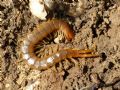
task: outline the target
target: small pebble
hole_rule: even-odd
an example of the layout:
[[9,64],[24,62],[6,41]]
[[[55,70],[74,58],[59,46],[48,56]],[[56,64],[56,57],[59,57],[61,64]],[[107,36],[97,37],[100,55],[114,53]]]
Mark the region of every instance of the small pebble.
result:
[[41,19],[42,20],[46,20],[47,12],[45,9],[45,7],[43,3],[41,1],[41,4],[39,0],[30,0],[29,6],[30,8],[31,13],[35,16]]
[[96,83],[100,83],[99,78],[98,80],[98,75],[96,73],[92,73],[90,76],[92,82]]
[[5,87],[8,88],[10,87],[10,84],[6,84]]

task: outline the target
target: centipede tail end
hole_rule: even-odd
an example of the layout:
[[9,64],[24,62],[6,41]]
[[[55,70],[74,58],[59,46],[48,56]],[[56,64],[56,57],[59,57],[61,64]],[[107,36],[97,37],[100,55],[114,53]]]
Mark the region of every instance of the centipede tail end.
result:
[[96,54],[92,54],[93,51],[91,50],[73,50],[67,49],[69,50],[66,50],[68,55],[66,56],[70,58],[73,57],[86,58],[91,58],[98,57],[100,56]]

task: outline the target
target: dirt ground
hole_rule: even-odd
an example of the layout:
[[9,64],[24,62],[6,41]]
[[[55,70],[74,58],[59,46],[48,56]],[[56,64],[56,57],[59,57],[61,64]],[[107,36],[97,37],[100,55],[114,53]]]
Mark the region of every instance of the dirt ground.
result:
[[[82,0],[82,6],[80,7],[75,6],[79,3],[78,0],[72,1],[74,0],[56,0],[58,7],[62,6],[63,9],[58,8],[51,11],[47,18],[57,18],[65,20],[70,24],[73,29],[75,33],[75,37],[71,43],[72,47],[80,49],[95,49],[95,52],[100,55],[100,57],[94,58],[70,58],[74,61],[76,61],[76,64],[68,59],[64,60],[52,67],[44,71],[40,71],[38,70],[32,69],[26,64],[21,56],[21,52],[20,48],[22,40],[27,34],[27,33],[31,32],[36,25],[45,21],[42,21],[36,17],[32,15],[29,9],[29,0],[0,0],[0,90],[120,90],[120,5],[119,7],[120,1],[118,0]],[[67,10],[66,7],[70,7]]]

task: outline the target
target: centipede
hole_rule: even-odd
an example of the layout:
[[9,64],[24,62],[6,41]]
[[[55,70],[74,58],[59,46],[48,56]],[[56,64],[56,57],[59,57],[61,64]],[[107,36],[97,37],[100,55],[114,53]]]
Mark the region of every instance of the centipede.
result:
[[98,57],[98,55],[92,53],[93,51],[89,49],[87,50],[80,50],[72,49],[68,48],[70,49],[65,49],[57,50],[53,53],[49,53],[51,54],[45,56],[41,58],[40,58],[37,56],[36,55],[34,51],[35,51],[36,44],[41,41],[51,33],[54,32],[60,31],[65,34],[64,35],[66,39],[66,40],[70,41],[74,38],[75,34],[74,35],[73,31],[68,23],[64,20],[53,19],[45,22],[44,22],[37,26],[36,27],[32,32],[27,35],[23,41],[22,45],[21,46],[23,60],[24,58],[28,64],[33,67],[40,70],[45,70],[51,67],[57,63],[58,63],[62,60],[66,59],[67,58],[77,57],[82,58],[87,58]]

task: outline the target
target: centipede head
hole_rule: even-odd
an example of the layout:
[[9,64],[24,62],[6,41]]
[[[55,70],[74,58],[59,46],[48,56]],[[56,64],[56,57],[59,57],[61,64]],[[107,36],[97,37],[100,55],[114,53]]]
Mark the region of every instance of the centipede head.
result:
[[70,30],[66,36],[66,37],[69,41],[73,39],[74,38],[74,34],[72,30]]
[[63,22],[60,29],[61,29],[62,32],[64,32],[66,39],[70,41],[71,40],[74,38],[74,33],[72,29],[69,25],[68,23],[64,22]]
[[68,27],[67,27],[65,31],[64,29],[64,33],[67,40],[70,41],[74,38],[74,35],[73,30]]

